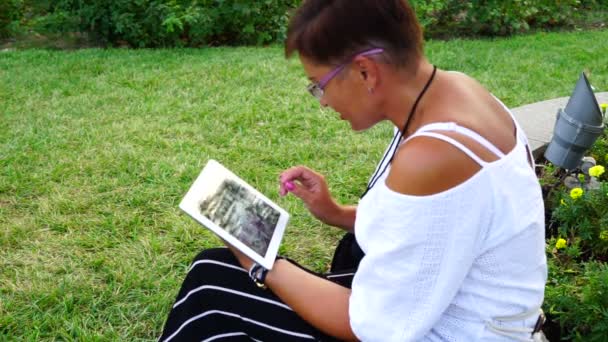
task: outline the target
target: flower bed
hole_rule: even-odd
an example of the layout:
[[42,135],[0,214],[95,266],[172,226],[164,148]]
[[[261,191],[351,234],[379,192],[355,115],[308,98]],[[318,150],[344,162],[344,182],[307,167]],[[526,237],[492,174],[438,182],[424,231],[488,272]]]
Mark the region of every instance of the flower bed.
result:
[[548,258],[549,274],[543,308],[548,318],[544,330],[550,341],[570,340],[577,341],[608,341],[608,179],[605,168],[608,163],[608,128],[604,132],[587,154],[591,157],[578,169],[567,172],[557,168],[547,162],[541,163],[538,168],[538,173],[545,199],[546,215],[546,250]]

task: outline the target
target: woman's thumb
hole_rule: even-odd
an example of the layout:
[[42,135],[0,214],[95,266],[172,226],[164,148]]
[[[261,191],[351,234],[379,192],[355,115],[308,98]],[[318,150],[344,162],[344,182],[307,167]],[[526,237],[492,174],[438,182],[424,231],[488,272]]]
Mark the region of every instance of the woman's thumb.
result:
[[307,198],[309,194],[309,193],[306,188],[294,182],[288,181],[289,182],[285,182],[285,189],[289,192],[290,192],[297,197],[305,201],[305,203]]

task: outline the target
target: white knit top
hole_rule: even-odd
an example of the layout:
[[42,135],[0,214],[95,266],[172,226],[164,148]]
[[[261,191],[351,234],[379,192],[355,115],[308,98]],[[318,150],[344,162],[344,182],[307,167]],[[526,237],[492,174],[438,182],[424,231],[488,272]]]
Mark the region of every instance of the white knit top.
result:
[[[486,163],[458,142],[438,133],[448,130],[463,132],[484,145],[490,144],[478,134],[452,123],[422,127],[414,136],[424,135],[443,140],[459,148],[482,166],[481,170],[462,184],[440,193],[428,196],[411,196],[392,191],[385,184],[387,171],[359,203],[355,225],[356,238],[365,254],[353,281],[349,307],[350,323],[354,333],[361,341],[513,341],[513,336],[522,341],[531,341],[529,330],[506,337],[496,332],[495,327],[532,328],[538,317],[538,311],[543,301],[547,272],[544,233],[544,208],[541,190],[533,169],[528,163],[527,140],[518,126],[516,147],[506,155],[492,146],[487,148],[500,155],[497,161]],[[513,319],[505,316],[527,316]]]

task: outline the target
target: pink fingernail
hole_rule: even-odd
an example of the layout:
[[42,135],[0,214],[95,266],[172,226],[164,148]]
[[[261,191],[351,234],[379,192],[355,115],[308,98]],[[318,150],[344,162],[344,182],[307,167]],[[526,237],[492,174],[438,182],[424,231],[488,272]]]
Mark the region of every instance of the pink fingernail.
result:
[[291,190],[295,189],[295,185],[292,182],[288,181],[289,182],[285,182],[285,186],[289,191],[293,191]]

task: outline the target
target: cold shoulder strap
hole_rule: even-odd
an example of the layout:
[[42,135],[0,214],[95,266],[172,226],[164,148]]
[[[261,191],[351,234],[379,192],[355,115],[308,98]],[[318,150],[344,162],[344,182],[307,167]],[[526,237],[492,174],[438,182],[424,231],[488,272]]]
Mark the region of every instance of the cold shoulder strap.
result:
[[505,154],[493,144],[485,138],[476,132],[466,127],[458,125],[454,122],[441,122],[439,123],[432,123],[424,126],[420,128],[417,132],[439,131],[452,131],[466,136],[474,140],[483,146],[494,154],[498,157],[501,158],[505,156]]
[[456,140],[452,138],[439,133],[433,132],[425,132],[427,131],[420,132],[418,131],[406,139],[403,143],[405,143],[410,140],[416,137],[423,136],[429,137],[441,140],[450,144],[459,149],[468,156],[476,162],[482,167],[486,166],[488,163],[483,160],[468,148],[461,143]]

